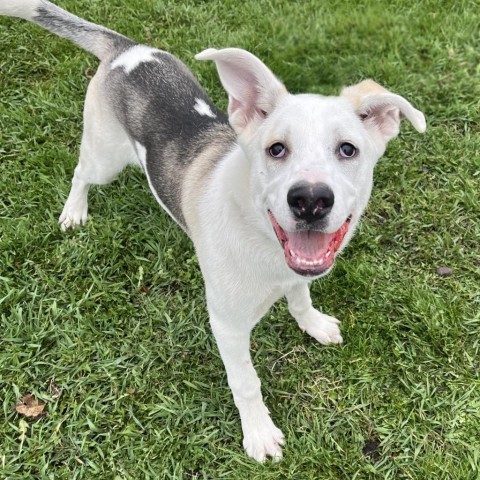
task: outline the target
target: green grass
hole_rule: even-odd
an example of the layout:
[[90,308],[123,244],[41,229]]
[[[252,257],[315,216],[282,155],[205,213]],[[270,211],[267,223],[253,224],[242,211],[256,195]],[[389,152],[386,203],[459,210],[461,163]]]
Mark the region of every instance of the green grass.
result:
[[[411,100],[428,117],[429,129],[423,137],[406,124],[377,167],[374,194],[358,233],[329,277],[312,285],[314,304],[343,321],[344,346],[324,348],[299,331],[281,301],[253,333],[252,346],[266,401],[287,442],[282,463],[258,465],[243,454],[239,420],[208,324],[201,276],[191,243],[157,206],[140,173],[132,168],[109,186],[91,189],[89,224],[82,229],[62,234],[56,222],[69,188],[80,142],[82,101],[96,59],[67,42],[20,20],[0,19],[0,399],[4,410],[0,428],[0,478],[13,479],[401,479],[479,479],[480,453],[479,183],[480,179],[478,7],[477,1],[297,1],[137,1],[61,0],[62,7],[142,41],[171,51],[188,63],[220,107],[227,104],[213,65],[193,61],[193,54],[207,47],[240,46],[260,56],[293,92],[336,93],[343,86],[370,77]],[[25,421],[13,409],[16,401],[28,391],[47,402],[47,416]],[[450,277],[439,276],[435,270],[442,265],[454,269]],[[60,398],[50,386],[61,388]]]

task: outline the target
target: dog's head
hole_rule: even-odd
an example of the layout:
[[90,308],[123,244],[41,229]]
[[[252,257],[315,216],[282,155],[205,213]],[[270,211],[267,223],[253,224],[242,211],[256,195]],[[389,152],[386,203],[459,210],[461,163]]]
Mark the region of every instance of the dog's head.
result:
[[221,50],[209,49],[197,55],[197,59],[215,61],[221,81],[229,96],[229,120],[251,165],[251,190],[255,207],[263,218],[267,233],[273,239],[277,238],[283,249],[287,265],[300,275],[314,277],[326,274],[333,265],[336,254],[348,243],[369,199],[372,187],[374,166],[385,150],[387,143],[399,133],[401,118],[407,118],[420,133],[426,130],[425,116],[401,96],[392,93],[370,80],[344,89],[339,97],[326,97],[312,94],[290,95],[282,84],[258,58],[246,51],[234,48]]

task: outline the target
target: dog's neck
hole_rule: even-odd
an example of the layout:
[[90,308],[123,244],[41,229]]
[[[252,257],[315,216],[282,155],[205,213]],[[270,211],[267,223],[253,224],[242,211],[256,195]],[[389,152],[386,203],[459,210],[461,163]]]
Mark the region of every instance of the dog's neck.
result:
[[221,161],[217,169],[211,179],[208,186],[208,192],[204,197],[210,206],[215,205],[219,208],[224,209],[224,218],[232,221],[239,222],[247,229],[251,227],[256,234],[266,229],[270,228],[266,214],[262,217],[261,206],[254,203],[257,197],[252,190],[252,160],[249,159],[242,147],[237,143],[231,152],[227,153]]
[[220,183],[225,189],[223,198],[230,197],[235,205],[242,209],[246,206],[245,203],[251,203],[251,188],[250,184],[251,168],[251,161],[247,156],[241,146],[237,143],[232,151],[226,155],[219,170],[219,174],[222,180]]

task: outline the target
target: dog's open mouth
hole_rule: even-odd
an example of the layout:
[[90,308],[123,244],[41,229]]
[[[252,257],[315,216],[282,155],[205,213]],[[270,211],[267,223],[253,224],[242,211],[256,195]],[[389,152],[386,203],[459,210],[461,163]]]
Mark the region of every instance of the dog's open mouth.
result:
[[283,230],[276,220],[272,212],[269,209],[268,214],[277,237],[284,251],[286,263],[293,270],[297,273],[304,276],[317,276],[327,271],[334,264],[335,256],[349,228],[351,214],[346,220],[342,226],[335,232],[331,233],[326,233],[310,230],[302,230],[294,232],[287,232]]

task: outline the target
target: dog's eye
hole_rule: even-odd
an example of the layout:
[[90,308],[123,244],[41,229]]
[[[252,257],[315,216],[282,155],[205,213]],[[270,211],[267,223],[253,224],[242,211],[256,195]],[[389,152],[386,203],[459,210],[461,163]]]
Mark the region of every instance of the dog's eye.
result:
[[283,158],[286,154],[286,149],[285,145],[279,142],[275,143],[269,147],[268,151],[270,155],[271,156],[275,158]]
[[340,145],[339,149],[339,153],[341,157],[346,158],[351,158],[355,156],[357,152],[357,150],[355,146],[350,143],[346,142]]

